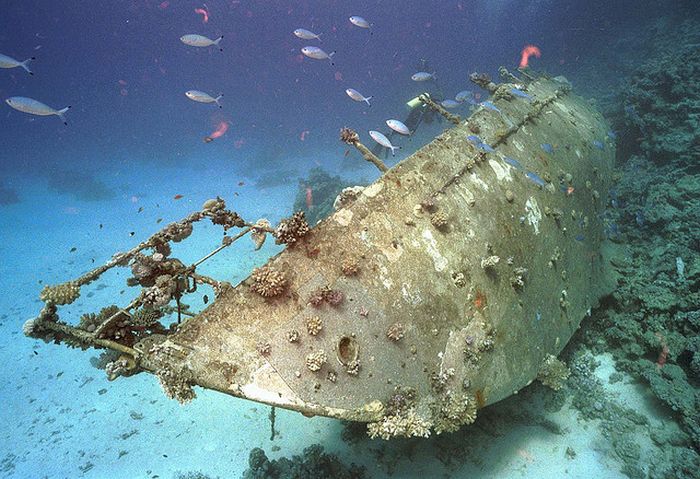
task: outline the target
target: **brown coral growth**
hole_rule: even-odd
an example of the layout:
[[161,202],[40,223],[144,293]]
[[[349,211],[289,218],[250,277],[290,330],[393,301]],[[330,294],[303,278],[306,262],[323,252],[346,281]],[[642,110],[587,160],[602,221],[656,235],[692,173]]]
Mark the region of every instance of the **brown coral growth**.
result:
[[399,341],[404,337],[405,333],[405,329],[402,323],[397,322],[391,325],[388,329],[386,333],[387,338],[395,342]]
[[357,275],[359,272],[359,263],[357,260],[350,258],[346,258],[341,265],[341,269],[343,274],[348,277]]
[[251,277],[253,281],[251,285],[251,290],[267,298],[277,296],[283,293],[287,285],[286,275],[282,271],[277,271],[267,266],[254,269]]

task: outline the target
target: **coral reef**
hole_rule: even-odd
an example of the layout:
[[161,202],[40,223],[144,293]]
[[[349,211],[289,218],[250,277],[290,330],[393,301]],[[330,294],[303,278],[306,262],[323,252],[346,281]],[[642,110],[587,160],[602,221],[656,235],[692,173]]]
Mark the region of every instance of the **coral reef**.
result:
[[387,338],[395,342],[399,341],[404,337],[405,333],[405,328],[402,323],[397,322],[391,325],[387,330],[386,334]]
[[356,259],[352,258],[345,258],[341,264],[341,270],[344,275],[349,277],[351,276],[355,276],[359,273],[360,269],[359,263]]
[[250,287],[252,291],[266,298],[274,297],[283,293],[287,285],[287,280],[284,272],[275,270],[269,266],[265,266],[260,268],[255,268],[251,276],[252,282]]
[[276,240],[276,244],[285,244],[289,246],[293,245],[309,233],[310,229],[305,217],[305,213],[302,211],[297,211],[292,217],[281,221],[274,232],[274,236]]
[[458,430],[464,425],[471,424],[476,420],[477,406],[476,398],[466,393],[459,393],[447,391],[442,397],[433,404],[433,421],[436,434],[440,434],[444,432],[453,432]]
[[47,303],[52,303],[58,305],[64,305],[73,303],[80,295],[80,288],[76,283],[72,282],[65,283],[53,286],[45,285],[40,294],[40,299]]
[[315,351],[317,352],[309,353],[306,357],[305,362],[306,366],[310,371],[315,372],[319,371],[328,360],[326,353],[322,350]]
[[449,225],[448,220],[446,213],[442,211],[439,211],[432,214],[430,218],[431,223],[435,228],[439,230],[443,230],[447,229],[448,225]]
[[171,399],[176,399],[179,403],[184,404],[189,402],[195,398],[196,394],[191,385],[192,377],[191,372],[184,367],[177,370],[169,365],[165,365],[156,371],[156,375],[166,396]]
[[493,269],[498,264],[500,260],[499,256],[492,255],[482,259],[481,264],[481,268],[486,270],[489,269]]
[[323,322],[319,316],[312,316],[307,318],[305,322],[307,331],[309,335],[314,336],[319,334],[323,327]]
[[570,372],[565,363],[561,361],[549,353],[544,359],[537,376],[537,379],[547,386],[556,391],[562,388],[564,382],[568,379]]
[[263,450],[257,447],[251,450],[248,463],[249,467],[242,475],[242,479],[285,479],[289,478],[300,479],[315,479],[322,478],[345,479],[363,479],[368,477],[365,468],[352,464],[348,466],[343,463],[333,454],[326,454],[321,444],[314,444],[304,449],[302,456],[294,456],[290,459],[284,457],[277,460],[270,461]]
[[307,301],[311,305],[315,307],[320,307],[325,302],[333,306],[338,306],[343,303],[345,296],[342,291],[332,289],[328,286],[326,286],[315,290],[311,293]]

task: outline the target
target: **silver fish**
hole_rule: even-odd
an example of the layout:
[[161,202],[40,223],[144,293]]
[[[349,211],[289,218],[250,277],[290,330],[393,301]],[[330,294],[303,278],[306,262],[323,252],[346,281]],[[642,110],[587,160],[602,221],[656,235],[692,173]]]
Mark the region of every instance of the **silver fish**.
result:
[[411,78],[414,81],[422,81],[435,80],[436,78],[435,72],[431,73],[425,72],[418,72],[414,74],[413,74]]
[[0,68],[10,69],[9,68],[21,67],[25,70],[31,75],[34,73],[28,68],[27,64],[31,61],[35,60],[37,58],[33,57],[29,58],[25,61],[21,62],[3,54],[0,54]]
[[72,106],[68,106],[60,110],[57,110],[46,105],[36,100],[30,98],[17,96],[15,97],[10,97],[4,101],[11,107],[16,110],[27,113],[40,116],[45,116],[56,115],[62,120],[65,125],[67,125],[64,115]]
[[350,18],[349,16],[349,21],[354,25],[359,27],[369,29],[371,25],[369,22],[362,17],[358,16],[351,16]]
[[368,106],[372,106],[371,105],[369,101],[372,97],[373,96],[365,97],[355,89],[349,88],[347,89],[346,90],[346,94],[352,99],[359,102],[362,101],[366,102]]
[[320,42],[321,41],[320,36],[323,34],[316,34],[308,30],[301,28],[300,28],[293,31],[293,34],[297,37],[301,39],[308,40],[316,39]]
[[368,133],[376,142],[385,147],[391,149],[392,156],[395,156],[395,150],[400,148],[400,147],[392,145],[388,138],[380,132],[371,129]]
[[460,106],[460,102],[451,99],[447,99],[445,100],[444,100],[440,103],[444,108],[449,109],[455,108]]
[[190,90],[184,93],[188,98],[194,101],[202,103],[215,103],[222,109],[222,105],[218,101],[224,96],[221,94],[216,97],[214,97],[205,92],[194,90]]
[[205,36],[200,35],[196,34],[187,34],[180,37],[181,42],[189,46],[198,47],[208,47],[214,45],[219,47],[220,52],[224,50],[219,46],[220,42],[223,38],[223,34],[215,40],[213,40]]
[[473,93],[468,90],[464,90],[459,92],[455,95],[455,100],[461,103],[469,100],[473,97]]
[[301,52],[306,56],[313,59],[324,60],[331,60],[331,58],[335,53],[335,51],[329,54],[325,52],[325,51],[318,47],[310,46],[305,47],[301,48]]
[[398,120],[394,119],[390,119],[386,121],[387,126],[397,133],[404,135],[410,135],[411,131],[409,129],[405,124]]

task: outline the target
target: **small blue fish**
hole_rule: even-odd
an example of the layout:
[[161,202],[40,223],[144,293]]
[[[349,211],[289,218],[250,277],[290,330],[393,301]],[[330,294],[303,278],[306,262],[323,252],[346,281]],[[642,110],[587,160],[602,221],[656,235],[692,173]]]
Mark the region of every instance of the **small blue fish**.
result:
[[540,176],[533,172],[526,172],[526,177],[532,181],[532,182],[541,187],[545,187],[545,182]]
[[466,138],[479,149],[486,152],[491,153],[495,152],[495,150],[489,145],[483,142],[478,136],[474,135],[470,135]]
[[554,151],[553,145],[548,143],[544,143],[540,145],[543,151],[544,151],[547,153],[552,154]]
[[485,101],[481,103],[481,106],[488,109],[496,112],[501,113],[501,111],[496,105],[489,101]]
[[596,148],[600,150],[604,150],[604,145],[601,141],[597,140],[593,140],[592,143]]
[[532,101],[532,96],[516,88],[510,88],[510,93],[521,98],[523,98],[529,101]]
[[542,317],[542,315],[540,311],[537,311],[535,317],[536,321],[540,321]]
[[504,157],[504,161],[511,166],[517,169],[523,169],[522,165],[521,164],[518,160],[508,157]]

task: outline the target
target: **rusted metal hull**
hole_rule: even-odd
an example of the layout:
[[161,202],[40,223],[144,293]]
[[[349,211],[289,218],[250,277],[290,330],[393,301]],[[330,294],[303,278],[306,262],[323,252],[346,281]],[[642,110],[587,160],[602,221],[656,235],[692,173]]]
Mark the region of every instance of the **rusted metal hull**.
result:
[[[287,275],[288,285],[283,294],[267,299],[250,290],[250,279],[222,293],[212,304],[154,347],[151,340],[135,344],[141,368],[159,372],[164,368],[187,374],[187,382],[236,396],[307,413],[360,421],[378,421],[387,415],[387,403],[399,388],[411,391],[412,410],[429,425],[436,425],[441,403],[457,394],[470,396],[480,408],[513,394],[534,380],[546,355],[560,352],[587,313],[609,287],[600,252],[605,233],[601,217],[612,169],[614,148],[606,143],[608,125],[588,103],[573,95],[564,81],[538,80],[527,87],[531,100],[507,94],[507,84],[493,102],[501,112],[482,107],[467,121],[450,129],[367,187],[353,202],[316,226],[304,239],[271,259],[268,266]],[[323,287],[342,292],[345,300],[337,304],[309,305],[309,298]],[[307,333],[306,320],[316,316],[323,327],[317,335]],[[357,274],[344,274],[342,262],[359,265]],[[496,151],[489,150],[468,136],[476,136]],[[320,369],[311,371],[307,357]]]

